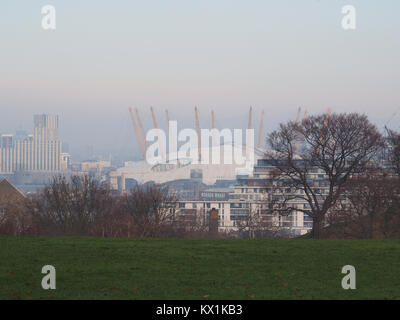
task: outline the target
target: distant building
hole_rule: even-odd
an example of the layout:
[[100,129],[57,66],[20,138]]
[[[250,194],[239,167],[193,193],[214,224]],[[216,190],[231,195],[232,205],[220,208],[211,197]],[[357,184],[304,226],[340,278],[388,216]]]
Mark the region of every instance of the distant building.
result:
[[13,173],[19,171],[34,171],[55,172],[61,170],[61,142],[58,137],[58,131],[59,123],[58,116],[52,115],[34,115],[34,130],[33,135],[27,135],[26,139],[13,141],[12,135],[1,135],[0,160],[0,173]]
[[13,135],[11,134],[3,134],[1,135],[0,146],[2,148],[11,148],[13,145]]
[[100,172],[104,170],[106,168],[111,167],[111,163],[110,161],[106,161],[94,160],[92,161],[85,161],[81,163],[81,170],[84,172],[96,171]]
[[[304,234],[312,229],[312,218],[306,214],[308,206],[307,201],[296,199],[292,201],[292,205],[300,210],[295,210],[287,215],[281,215],[271,209],[271,197],[280,196],[282,195],[273,194],[272,186],[274,181],[270,174],[274,168],[265,160],[259,159],[254,168],[252,176],[238,175],[237,180],[235,185],[228,188],[211,188],[201,190],[196,196],[183,198],[178,198],[176,212],[178,216],[196,216],[202,218],[209,215],[213,208],[218,211],[218,228],[220,232],[237,232],[241,230],[245,232],[251,232],[253,228],[259,231],[271,231],[277,234],[288,236],[294,236]],[[325,178],[318,172],[311,178],[317,182]]]
[[26,131],[24,130],[17,130],[15,136],[14,135],[15,141],[22,141],[28,138],[28,135]]
[[43,114],[41,115],[34,115],[34,136],[42,137],[43,140],[52,141],[57,141],[58,139],[59,118],[55,115],[49,115]]
[[61,170],[64,171],[69,169],[71,165],[71,158],[70,154],[66,152],[62,152],[61,155]]
[[210,160],[207,164],[200,163],[196,163],[195,159],[190,156],[181,157],[177,159],[176,163],[160,163],[153,165],[145,161],[128,161],[124,163],[124,167],[119,168],[110,175],[110,184],[112,188],[116,190],[118,185],[118,177],[122,177],[135,179],[140,184],[151,182],[162,184],[173,180],[190,179],[200,181],[208,185],[212,185],[218,181],[224,181],[235,180],[237,175],[248,175],[252,173],[254,164],[253,161],[247,161],[242,164],[238,164],[234,161],[226,163],[223,162],[225,149],[232,150],[232,154],[242,154],[240,155],[254,154],[254,162],[264,157],[264,151],[257,148],[251,148],[246,145],[226,143],[226,144],[202,148],[201,154],[214,155],[220,153],[220,157],[221,161],[214,163]]

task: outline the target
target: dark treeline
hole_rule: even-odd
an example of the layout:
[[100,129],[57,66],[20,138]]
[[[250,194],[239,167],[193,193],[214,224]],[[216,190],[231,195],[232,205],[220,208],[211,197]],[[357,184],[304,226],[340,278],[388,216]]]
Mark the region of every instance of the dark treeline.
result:
[[90,176],[73,176],[69,179],[61,175],[54,178],[50,184],[37,194],[28,197],[22,201],[10,203],[3,211],[0,221],[0,234],[9,235],[63,235],[86,236],[115,237],[203,237],[208,235],[208,227],[205,221],[178,219],[175,214],[175,199],[159,187],[154,185],[138,187],[122,195],[112,192],[107,184],[102,183]]

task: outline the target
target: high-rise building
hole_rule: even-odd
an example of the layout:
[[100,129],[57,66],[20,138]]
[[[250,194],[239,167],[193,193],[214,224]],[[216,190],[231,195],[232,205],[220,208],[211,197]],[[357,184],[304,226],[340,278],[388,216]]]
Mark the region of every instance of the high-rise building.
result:
[[17,130],[15,135],[14,138],[15,141],[21,141],[25,140],[28,136],[27,132],[23,130]]
[[57,141],[58,139],[58,131],[59,121],[58,116],[54,115],[49,115],[44,114],[40,115],[34,115],[34,135],[41,136],[43,136],[45,140],[52,141]]
[[18,171],[41,171],[52,172],[61,170],[61,142],[58,138],[58,125],[59,127],[58,115],[34,115],[34,130],[33,135],[28,135],[26,139],[18,141],[13,141],[12,136],[6,135],[2,135],[2,142],[0,150],[0,172],[5,173],[12,173]]
[[1,135],[0,146],[2,148],[11,148],[13,145],[13,135],[11,134],[3,134]]

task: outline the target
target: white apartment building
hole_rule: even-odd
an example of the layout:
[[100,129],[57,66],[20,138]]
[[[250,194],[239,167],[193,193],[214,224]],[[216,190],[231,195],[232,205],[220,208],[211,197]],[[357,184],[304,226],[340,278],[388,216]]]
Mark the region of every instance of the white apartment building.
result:
[[[262,230],[291,235],[301,235],[306,233],[312,229],[312,218],[303,212],[294,210],[287,214],[280,214],[275,210],[273,210],[276,197],[293,196],[294,192],[301,193],[301,190],[282,189],[282,194],[276,192],[270,172],[274,168],[263,160],[259,160],[254,168],[253,176],[238,176],[236,185],[228,189],[210,189],[201,191],[198,197],[193,200],[182,200],[177,202],[177,214],[192,214],[195,212],[199,215],[206,215],[210,210],[214,208],[218,210],[219,232],[230,232],[258,230]],[[309,205],[305,200],[299,199],[292,199],[289,206],[307,211]],[[316,187],[323,189],[324,185],[324,176],[316,170],[309,178],[315,180]]]

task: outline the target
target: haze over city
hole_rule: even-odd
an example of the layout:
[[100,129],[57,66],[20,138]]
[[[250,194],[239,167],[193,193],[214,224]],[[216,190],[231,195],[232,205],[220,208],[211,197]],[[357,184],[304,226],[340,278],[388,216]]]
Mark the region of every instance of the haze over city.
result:
[[[0,304],[7,300],[41,300],[21,309],[10,303],[11,313],[38,311],[42,317],[45,303],[47,312],[56,299],[55,311],[74,320],[77,309],[69,307],[74,300],[102,300],[88,310],[113,317],[125,310],[108,305],[107,300],[129,300],[126,314],[147,319],[167,317],[176,319],[221,318],[255,319],[275,308],[293,319],[306,310],[308,316],[318,316],[309,306],[317,300],[340,300],[340,307],[324,308],[337,319],[345,315],[344,300],[367,300],[362,308],[351,308],[357,317],[377,300],[400,300],[400,0],[353,0],[0,0]],[[308,300],[304,309],[291,303],[295,300]],[[67,308],[60,308],[61,300],[69,300]]]
[[165,108],[169,110],[171,118],[176,119],[180,127],[194,127],[194,105],[199,106],[201,127],[210,127],[212,108],[216,114],[216,127],[243,128],[247,126],[248,107],[252,104],[255,114],[254,127],[258,127],[257,116],[265,110],[265,133],[275,129],[280,122],[295,118],[298,106],[306,107],[309,113],[321,113],[330,108],[335,112],[365,112],[381,129],[385,124],[397,130],[399,119],[400,78],[399,67],[400,46],[398,13],[400,9],[399,1],[351,1],[357,10],[357,30],[344,31],[341,26],[342,8],[349,1],[252,1],[251,5],[244,1],[121,1],[113,5],[108,1],[50,1],[57,11],[57,30],[45,32],[41,27],[41,8],[47,1],[28,1],[3,0],[0,5],[0,35],[2,40],[0,90],[1,102],[0,133],[13,133],[20,128],[31,132],[33,114],[45,113],[60,115],[60,138],[69,144],[72,158],[82,160],[90,156],[88,149],[105,156],[109,154],[124,159],[139,157],[139,150],[129,117],[128,106],[139,107],[146,130],[153,127],[149,107],[153,105],[160,126],[166,128]]

